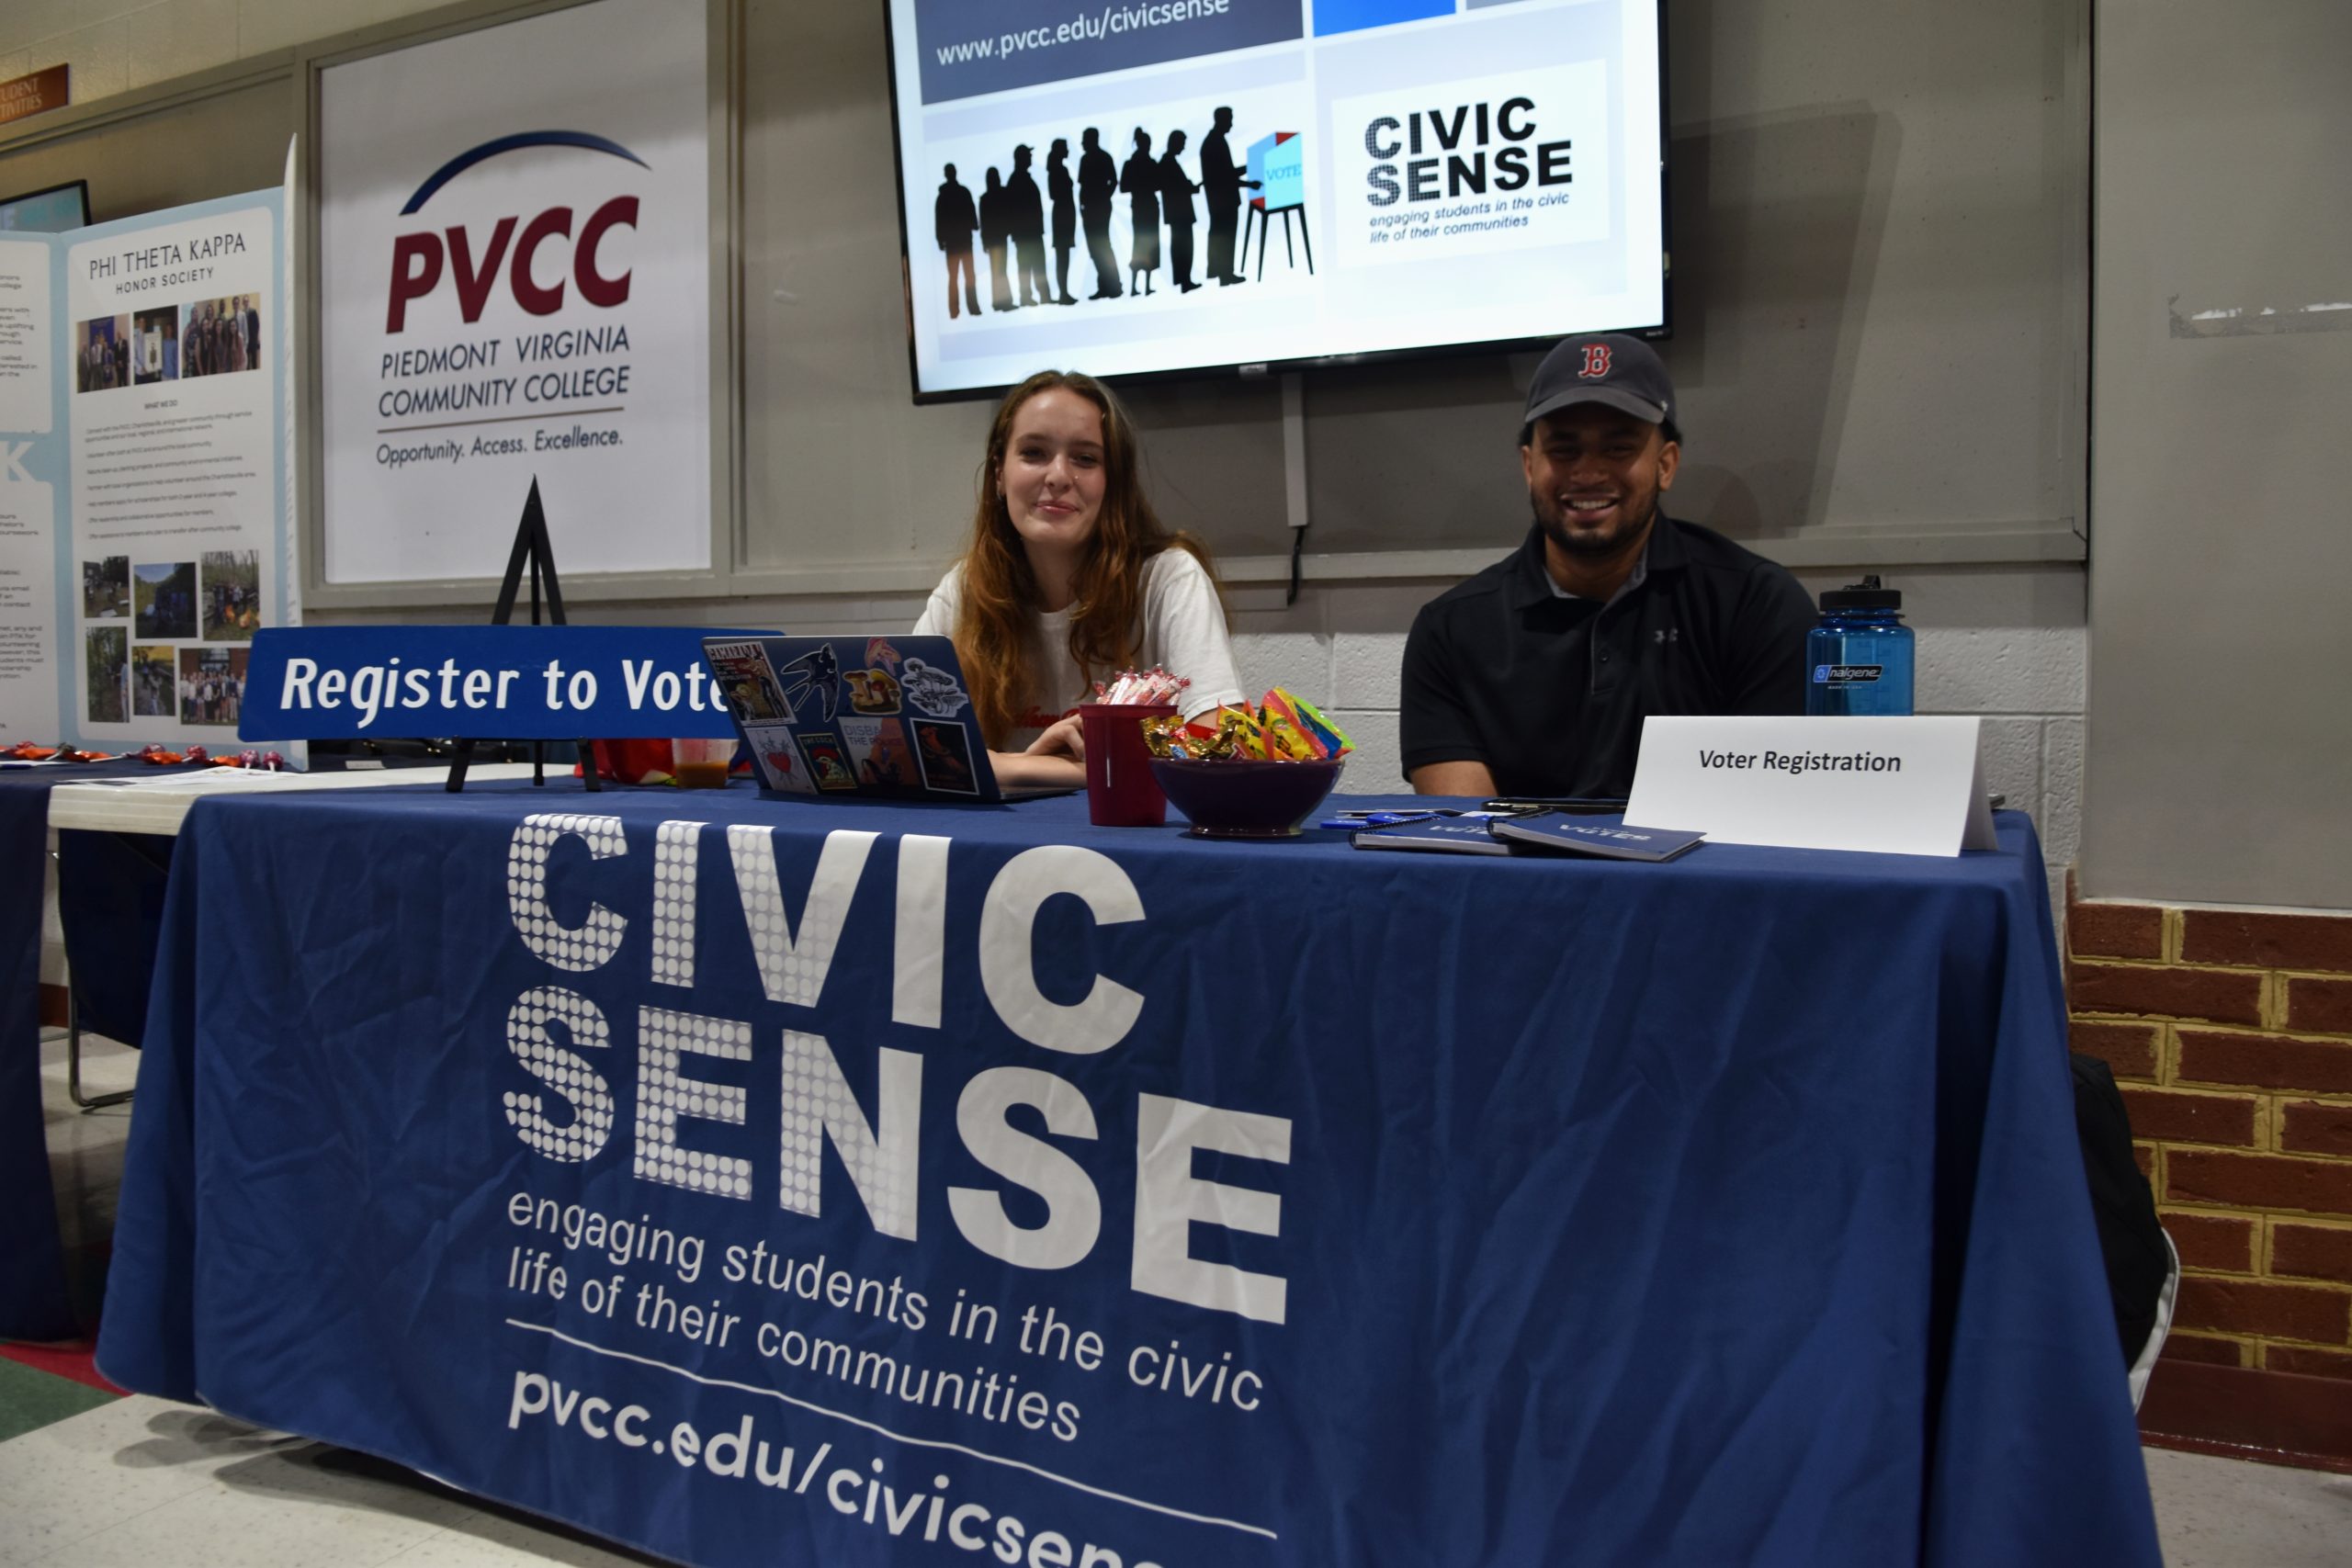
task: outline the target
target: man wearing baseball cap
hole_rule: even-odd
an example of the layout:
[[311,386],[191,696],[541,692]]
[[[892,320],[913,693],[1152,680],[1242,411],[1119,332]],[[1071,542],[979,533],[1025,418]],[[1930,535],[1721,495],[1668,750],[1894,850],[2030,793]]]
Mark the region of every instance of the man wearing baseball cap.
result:
[[1622,796],[1630,791],[1644,719],[1651,715],[1792,715],[1803,712],[1804,636],[1815,619],[1809,597],[1787,570],[1706,528],[1668,517],[1661,507],[1681,456],[1672,385],[1655,351],[1635,338],[1611,334],[1566,339],[1544,357],[1529,389],[1520,451],[1535,522],[1520,550],[1424,605],[1408,638],[1402,678],[1400,737],[1404,772],[1418,793],[1473,796]]

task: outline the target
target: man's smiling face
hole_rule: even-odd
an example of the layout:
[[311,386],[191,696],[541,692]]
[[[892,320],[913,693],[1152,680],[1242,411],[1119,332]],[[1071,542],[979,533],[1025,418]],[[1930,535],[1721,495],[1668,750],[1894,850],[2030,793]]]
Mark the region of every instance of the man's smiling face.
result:
[[1679,461],[1679,445],[1666,440],[1661,427],[1606,405],[1587,402],[1557,410],[1538,419],[1521,453],[1532,513],[1552,546],[1569,556],[1606,558],[1637,548],[1648,535],[1661,492],[1670,488]]

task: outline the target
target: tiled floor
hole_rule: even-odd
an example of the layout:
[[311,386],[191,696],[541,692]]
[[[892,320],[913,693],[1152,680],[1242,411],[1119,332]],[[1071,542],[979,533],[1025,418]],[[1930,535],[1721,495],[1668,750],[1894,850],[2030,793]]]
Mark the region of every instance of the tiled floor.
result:
[[[652,1562],[461,1495],[383,1462],[292,1437],[259,1431],[209,1412],[142,1397],[121,1399],[0,1444],[0,1568],[500,1568],[547,1563],[608,1568]],[[2352,1478],[2150,1450],[2145,1455],[2168,1568],[2344,1568],[2352,1563]],[[62,1045],[44,1047],[52,1166],[73,1239],[101,1237],[110,1231],[127,1110],[75,1114],[66,1100]],[[85,1073],[85,1089],[128,1084],[136,1056],[101,1043]]]
[[579,1568],[616,1568],[655,1561],[599,1545],[478,1501],[368,1458],[301,1439],[256,1430],[207,1411],[131,1396],[0,1445],[0,1568],[505,1568],[554,1562]]

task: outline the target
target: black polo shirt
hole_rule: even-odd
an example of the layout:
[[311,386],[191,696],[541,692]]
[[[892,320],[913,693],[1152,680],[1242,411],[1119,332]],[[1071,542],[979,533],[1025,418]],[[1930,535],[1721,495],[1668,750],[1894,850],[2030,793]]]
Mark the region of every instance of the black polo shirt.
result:
[[1643,579],[1607,604],[1557,595],[1545,570],[1543,534],[1533,525],[1519,552],[1457,585],[1421,608],[1408,640],[1402,675],[1400,737],[1404,770],[1451,761],[1484,761],[1503,795],[1622,796],[1631,789],[1644,719],[1650,715],[1795,715],[1804,711],[1805,635],[1817,619],[1810,598],[1785,569],[1702,526],[1677,522],[1660,514],[1649,538]]

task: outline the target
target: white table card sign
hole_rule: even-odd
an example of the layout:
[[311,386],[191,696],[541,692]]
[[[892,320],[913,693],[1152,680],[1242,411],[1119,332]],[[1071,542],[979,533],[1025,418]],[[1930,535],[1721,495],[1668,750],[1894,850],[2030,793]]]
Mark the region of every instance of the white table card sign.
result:
[[1979,759],[1979,719],[1971,716],[1802,717],[1652,716],[1646,722],[1625,818],[1629,824],[1704,831],[1711,841],[1951,857],[1967,849],[1996,847]]

